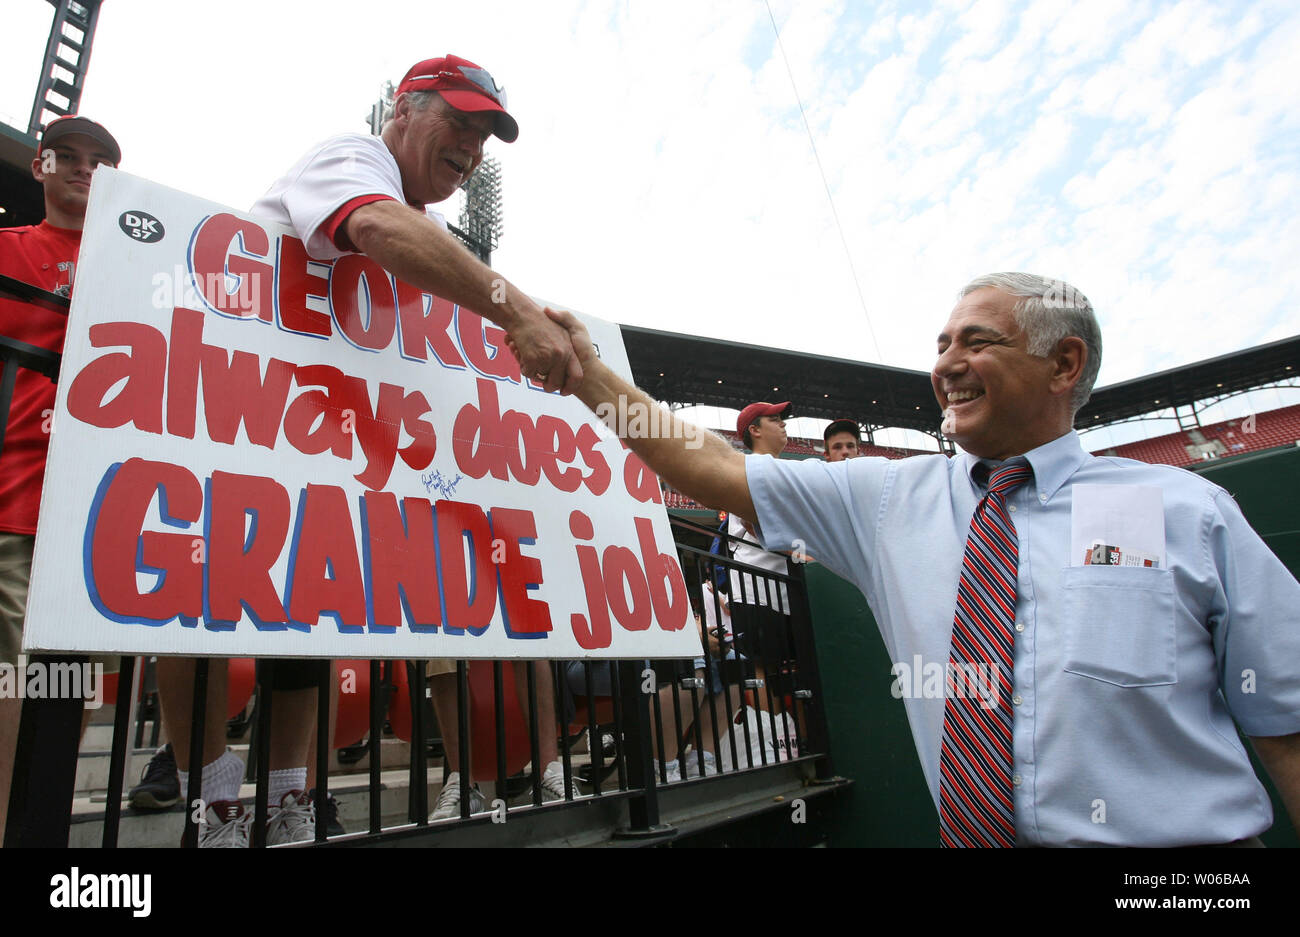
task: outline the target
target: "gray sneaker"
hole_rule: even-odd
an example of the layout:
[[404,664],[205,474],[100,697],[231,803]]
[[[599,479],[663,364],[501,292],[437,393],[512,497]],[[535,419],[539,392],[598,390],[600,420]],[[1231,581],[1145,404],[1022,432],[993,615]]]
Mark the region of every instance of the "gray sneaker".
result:
[[[699,759],[696,753],[692,751],[686,755],[686,770],[685,777],[690,778],[700,776]],[[710,752],[703,751],[704,769],[702,773],[706,776],[713,775],[718,773],[715,756]]]
[[294,790],[284,794],[278,808],[273,809],[268,820],[266,842],[268,846],[302,842],[310,842],[315,840],[315,808],[307,792]]
[[[428,818],[430,822],[459,818],[461,814],[461,801],[460,778],[458,772],[450,772],[435,802],[435,808]],[[476,785],[470,787],[469,814],[484,812],[485,802],[481,792]]]
[[558,760],[551,762],[547,767],[540,782],[543,803],[579,798],[583,796],[575,780],[571,780],[570,785],[571,798],[566,798],[564,779],[563,763]]

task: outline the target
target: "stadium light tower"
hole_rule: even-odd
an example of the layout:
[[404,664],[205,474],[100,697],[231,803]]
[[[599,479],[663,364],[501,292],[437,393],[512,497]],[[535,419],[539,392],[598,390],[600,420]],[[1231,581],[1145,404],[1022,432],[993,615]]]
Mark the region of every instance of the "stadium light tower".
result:
[[464,202],[459,218],[459,230],[452,228],[486,264],[490,264],[491,253],[498,245],[503,228],[501,167],[499,162],[491,157],[485,157],[475,172],[462,187],[465,194]]
[[90,58],[91,47],[97,21],[101,0],[48,0],[55,10],[42,67],[42,72],[29,120],[28,135],[38,136],[48,119],[77,113]]

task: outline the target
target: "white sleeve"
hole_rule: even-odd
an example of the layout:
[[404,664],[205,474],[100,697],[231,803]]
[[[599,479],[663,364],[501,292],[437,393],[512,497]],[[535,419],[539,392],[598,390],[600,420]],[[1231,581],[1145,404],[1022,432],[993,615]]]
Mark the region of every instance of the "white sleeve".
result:
[[359,197],[378,195],[405,204],[400,175],[396,162],[381,139],[361,134],[350,134],[331,138],[306,155],[253,206],[251,213],[290,225],[304,242],[309,255],[315,259],[330,260],[343,256],[346,252],[338,248],[323,228],[340,207]]

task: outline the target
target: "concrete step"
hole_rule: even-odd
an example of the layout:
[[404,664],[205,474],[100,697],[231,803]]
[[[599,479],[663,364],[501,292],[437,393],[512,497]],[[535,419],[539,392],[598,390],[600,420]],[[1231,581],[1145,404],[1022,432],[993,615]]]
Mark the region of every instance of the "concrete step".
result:
[[[178,847],[184,828],[184,815],[179,805],[168,811],[138,811],[124,807],[119,826],[118,845],[125,848]],[[331,793],[339,803],[341,822],[349,832],[365,831],[369,822],[368,776],[352,775],[331,779]],[[103,799],[80,796],[74,802],[69,844],[73,847],[98,848],[103,839],[104,807]],[[408,773],[404,770],[390,770],[381,773],[381,812],[384,826],[395,826],[408,822]],[[240,790],[240,798],[250,810],[257,792],[253,784],[243,784]],[[430,805],[435,800],[441,784],[430,784]],[[440,770],[429,775],[440,777]]]
[[[184,826],[183,808],[179,805],[167,811],[138,811],[124,806],[118,833],[118,846],[124,848],[173,848],[179,845]],[[365,832],[369,827],[369,773],[352,773],[330,778],[330,793],[338,801],[340,821],[348,833]],[[97,849],[102,843],[105,808],[102,795],[96,796],[79,796],[73,804],[69,846]],[[382,826],[387,829],[409,823],[409,772],[403,769],[382,771],[380,792]],[[428,772],[427,803],[431,811],[441,789],[441,764],[435,760],[430,763]],[[257,792],[253,784],[243,784],[240,789],[240,798],[250,810]],[[487,803],[491,804],[496,795],[494,783],[484,782],[479,784]],[[521,806],[532,802],[528,791],[511,804]],[[575,770],[585,762],[584,756],[573,756]]]
[[[78,759],[75,791],[82,794],[107,791],[110,759],[111,726],[108,734],[102,737],[104,749],[90,748],[84,743]],[[410,764],[410,744],[396,738],[384,738],[380,745],[380,769],[398,769]],[[146,766],[155,753],[155,749],[138,749],[131,751],[125,776],[124,791],[129,791],[139,780]],[[330,776],[369,771],[369,754],[359,762],[346,764],[339,763],[337,751],[331,753]],[[247,765],[249,745],[245,744],[230,745],[230,750],[236,753]]]

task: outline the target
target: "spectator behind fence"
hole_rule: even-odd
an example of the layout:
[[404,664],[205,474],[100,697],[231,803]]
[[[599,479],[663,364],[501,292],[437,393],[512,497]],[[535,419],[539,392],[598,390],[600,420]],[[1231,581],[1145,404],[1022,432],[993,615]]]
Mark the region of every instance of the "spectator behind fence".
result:
[[[328,262],[350,253],[363,253],[398,279],[473,311],[506,330],[526,376],[550,391],[572,389],[582,376],[568,337],[526,294],[476,259],[447,231],[444,217],[425,206],[450,198],[480,164],[489,135],[511,143],[518,137],[517,121],[506,111],[505,92],[488,72],[470,61],[450,55],[422,61],[411,67],[401,81],[379,137],[355,133],[335,136],[312,148],[253,205],[251,214],[292,227],[312,258]],[[281,756],[273,752],[274,777],[270,802],[291,818],[296,839],[314,836],[306,788],[306,762],[315,714],[314,673],[310,662],[278,661],[274,684],[290,698],[272,706],[279,713],[290,707]],[[184,693],[188,663],[159,663],[159,689],[171,688],[164,709],[176,749],[184,751],[179,726],[189,708]],[[432,693],[444,740],[455,756],[455,686],[455,662],[435,663]],[[247,835],[227,836],[218,832],[224,822],[242,822],[242,809],[228,801],[221,812],[208,811],[208,835],[243,845]],[[550,679],[542,679],[538,708],[554,730],[554,708],[541,702],[550,699]],[[563,796],[563,783],[552,793],[554,771],[546,778],[548,792]],[[209,764],[204,766],[203,790],[207,792]],[[210,698],[210,713],[223,712]],[[448,806],[441,799],[435,817]]]
[[[697,610],[695,617],[707,655],[692,662],[694,677],[704,681],[705,696],[698,700],[700,716],[698,731],[704,754],[702,759],[691,753],[680,759],[684,746],[696,744],[696,728],[692,701],[693,691],[681,687],[679,681],[666,674],[656,674],[656,682],[662,683],[657,694],[663,732],[652,732],[655,757],[665,762],[666,779],[671,782],[700,774],[699,761],[703,760],[705,775],[716,771],[714,732],[725,735],[728,711],[721,695],[726,689],[732,714],[741,711],[741,691],[738,682],[727,683],[723,678],[720,661],[737,659],[732,644],[731,617],[725,595],[716,594],[712,583],[705,581],[702,587],[702,614]],[[567,692],[566,710],[571,720],[575,711],[574,702],[587,700],[586,662],[575,660],[568,662],[564,673]],[[590,662],[592,696],[609,698],[613,693],[611,672],[614,664],[606,661]],[[679,733],[674,713],[674,694],[682,719]],[[588,741],[593,753],[600,747],[597,739]],[[714,708],[717,708],[718,728],[714,728]],[[682,759],[686,765],[685,776],[681,772]]]
[[[33,177],[42,185],[45,217],[39,225],[0,229],[0,273],[65,297],[71,295],[93,173],[99,165],[117,166],[121,159],[121,147],[105,127],[84,117],[67,115],[51,122],[45,129],[30,167]],[[0,661],[14,666],[18,663],[51,422],[55,403],[55,384],[42,374],[18,368],[8,414],[0,464]],[[68,315],[0,296],[0,335],[61,354]],[[0,697],[0,843],[4,836],[22,700]],[[110,673],[117,670],[118,657],[96,658]]]
[[[929,694],[919,673],[903,695],[917,750],[940,818],[940,842],[952,846],[1256,844],[1273,819],[1267,793],[1255,775],[1233,720],[1250,738],[1300,828],[1300,585],[1247,523],[1228,492],[1201,477],[1172,467],[1086,455],[1072,429],[1075,414],[1087,400],[1100,365],[1101,333],[1088,300],[1069,284],[1028,274],[993,274],[967,284],[940,335],[932,382],[946,434],[966,450],[960,457],[860,458],[837,464],[744,457],[717,436],[688,450],[682,426],[626,442],[666,482],[701,503],[756,518],[768,547],[804,541],[814,556],[863,590],[894,658],[946,669],[947,692]],[[587,374],[578,396],[593,410],[605,405],[616,422],[622,406],[649,407],[650,400],[595,359],[583,326],[567,312],[554,315],[570,329]],[[1076,542],[1074,527],[1122,533],[1124,541]]]
[[825,453],[824,457],[827,462],[837,462],[858,457],[861,444],[861,426],[856,420],[846,419],[839,419],[828,424],[823,434]]
[[[781,662],[793,658],[786,585],[733,569],[730,573],[730,602],[738,647],[742,653],[756,659],[755,667],[760,678],[766,679],[767,674],[780,672]],[[755,455],[776,460],[788,443],[785,422],[792,412],[789,401],[779,403],[757,402],[749,404],[738,415],[736,429],[745,447]],[[733,512],[728,515],[728,532],[731,537],[724,545],[729,555],[738,562],[783,575],[789,570],[786,555],[764,549],[754,534],[752,520]]]

